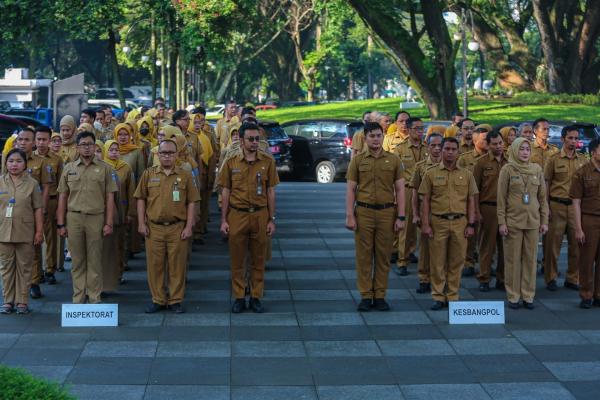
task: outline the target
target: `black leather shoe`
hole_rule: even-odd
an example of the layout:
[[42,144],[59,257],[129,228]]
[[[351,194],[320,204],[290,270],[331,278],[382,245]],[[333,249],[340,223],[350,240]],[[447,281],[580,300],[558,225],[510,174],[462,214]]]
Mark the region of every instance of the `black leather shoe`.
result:
[[46,273],[46,280],[48,285],[55,285],[57,282],[54,274],[52,273]]
[[534,309],[535,307],[533,303],[534,302],[529,302],[523,301],[523,307],[530,310]]
[[390,261],[391,264],[395,264],[397,262],[398,258],[398,254],[399,253],[395,252],[393,253],[392,253]]
[[482,292],[489,292],[490,290],[490,288],[489,283],[485,282],[479,285],[479,291]]
[[600,307],[600,299],[594,299],[593,302],[593,306],[598,307]]
[[370,299],[362,299],[357,308],[357,311],[362,312],[369,312],[372,305],[372,300]]
[[520,306],[519,302],[514,303],[512,302],[508,302],[508,304],[509,308],[514,309],[515,309],[515,310],[520,308]]
[[165,307],[161,305],[156,303],[152,303],[145,309],[145,313],[155,313],[163,309]]
[[263,306],[258,298],[250,298],[249,303],[249,307],[253,312],[258,313],[262,313],[265,311]]
[[593,302],[592,300],[581,300],[580,304],[580,308],[584,309],[588,309],[592,308]]
[[570,282],[569,282],[565,280],[564,285],[564,287],[570,289],[578,291],[580,288],[581,287],[577,284]]
[[472,266],[467,266],[469,267],[465,267],[462,274],[465,277],[470,277],[475,275],[475,268]]
[[445,302],[439,301],[434,301],[433,305],[431,306],[431,310],[438,311],[443,309],[445,305]]
[[39,285],[35,284],[32,284],[30,288],[30,297],[33,299],[37,299],[42,297],[43,296],[40,288]]
[[185,309],[181,303],[177,303],[170,305],[170,308],[173,312],[178,313],[185,313]]
[[552,291],[557,291],[558,289],[558,288],[557,284],[555,280],[551,280],[553,281],[548,282],[547,287],[546,285],[547,290]]
[[390,307],[388,303],[382,298],[375,298],[373,302],[373,306],[376,310],[381,311],[389,311],[390,309]]
[[506,290],[504,282],[496,281],[495,286],[496,289],[501,291],[505,291]]
[[42,275],[39,281],[40,284],[42,284],[47,282],[45,274],[42,273]]
[[418,257],[417,257],[412,253],[410,253],[408,258],[410,263],[414,263],[414,264],[418,263]]
[[428,283],[419,283],[419,287],[416,290],[416,292],[421,294],[425,293],[429,293],[431,290],[430,284]]
[[245,299],[244,298],[240,298],[235,300],[232,306],[231,312],[234,313],[240,313],[245,309],[246,305]]
[[405,266],[397,266],[395,270],[394,271],[400,276],[407,276],[408,274],[407,267]]

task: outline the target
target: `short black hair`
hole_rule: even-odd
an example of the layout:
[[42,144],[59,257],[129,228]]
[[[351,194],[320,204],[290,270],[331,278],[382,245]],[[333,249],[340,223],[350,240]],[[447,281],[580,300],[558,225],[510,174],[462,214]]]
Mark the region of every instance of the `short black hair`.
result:
[[590,154],[594,152],[600,145],[600,138],[596,138],[592,140],[591,140],[588,145],[588,151]]
[[572,125],[568,125],[568,126],[563,127],[561,131],[561,137],[564,139],[568,133],[568,132],[575,131],[579,133],[579,128],[576,126]]
[[38,125],[35,129],[35,136],[37,136],[37,133],[40,132],[48,133],[50,137],[52,135],[52,131],[51,128],[45,125]]
[[485,139],[488,144],[490,143],[492,139],[500,137],[503,137],[499,134],[500,133],[495,131],[492,131],[488,132],[485,138]]
[[470,121],[474,123],[475,126],[475,121],[470,118],[465,118],[456,124],[460,128],[462,128],[463,123],[466,121]]
[[246,131],[251,130],[253,130],[260,131],[259,127],[257,124],[248,122],[244,122],[240,127],[238,131],[238,133],[240,138],[244,138]]
[[173,113],[172,120],[174,123],[178,120],[182,119],[184,116],[188,114],[188,111],[186,110],[178,110]]
[[254,117],[251,115],[249,115],[242,119],[242,123],[251,123],[258,124],[258,120]]
[[155,103],[163,103],[164,105],[165,101],[165,98],[163,97],[159,97],[161,96],[157,97],[156,96]]
[[549,123],[549,121],[547,119],[543,118],[539,118],[535,120],[532,125],[534,132],[536,129],[538,124],[545,122]]
[[93,140],[95,144],[96,140],[95,134],[89,131],[83,131],[79,133],[78,134],[76,138],[76,143],[79,144],[81,140],[90,136]]
[[241,113],[242,116],[246,114],[256,114],[256,110],[255,108],[251,106],[246,106],[248,107],[243,107]]
[[435,138],[439,138],[443,140],[444,139],[442,135],[436,132],[432,132],[427,138],[427,144],[430,144],[432,139]]
[[454,137],[447,137],[443,139],[442,144],[442,149],[446,143],[453,143],[457,145],[458,148],[459,144],[458,140]]
[[362,117],[363,121],[366,115],[371,113],[373,111],[365,111],[364,113],[363,111]]
[[402,110],[400,111],[398,111],[395,115],[394,121],[397,121],[399,116],[404,113],[404,114],[408,115],[409,118],[411,118],[411,116],[409,112]]
[[99,113],[100,113],[104,114],[104,108],[97,108],[95,111],[97,117],[98,112]]
[[200,106],[198,107],[196,107],[193,111],[194,114],[200,114],[206,116],[206,109],[204,107]]
[[96,116],[96,111],[90,108],[85,108],[87,109],[82,110],[82,112],[80,113],[88,115],[91,119],[95,120]]
[[383,130],[381,126],[377,123],[373,122],[366,122],[364,125],[364,129],[363,129],[365,136],[370,132],[378,130],[383,132]]
[[16,153],[19,154],[24,161],[25,162],[25,166],[27,166],[27,157],[26,153],[22,150],[17,148],[12,148],[7,154],[5,159],[4,160],[5,165],[8,159],[11,155]]
[[464,114],[463,113],[459,111],[459,112],[454,113],[454,115],[452,116],[459,117],[464,117]]
[[406,122],[407,127],[411,128],[414,123],[417,122],[421,121],[422,123],[422,119],[418,117],[409,117],[409,118]]
[[19,134],[24,131],[31,132],[34,136],[35,138],[35,128],[34,128],[30,126],[25,126],[27,127],[24,127],[19,130]]

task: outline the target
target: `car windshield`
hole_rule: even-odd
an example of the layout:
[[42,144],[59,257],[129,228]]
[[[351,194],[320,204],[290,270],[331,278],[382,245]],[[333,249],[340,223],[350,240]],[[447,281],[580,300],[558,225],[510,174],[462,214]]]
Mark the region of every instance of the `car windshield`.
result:
[[268,138],[269,139],[285,139],[288,137],[284,130],[279,126],[278,125],[276,126],[270,126],[264,127],[265,131],[267,132]]

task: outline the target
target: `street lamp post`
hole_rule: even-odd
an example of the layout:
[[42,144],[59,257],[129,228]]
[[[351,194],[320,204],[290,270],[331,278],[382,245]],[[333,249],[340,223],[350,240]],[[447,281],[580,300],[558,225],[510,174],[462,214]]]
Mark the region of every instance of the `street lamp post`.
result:
[[463,83],[462,87],[463,93],[463,113],[465,117],[468,117],[468,94],[467,71],[467,46],[465,26],[466,20],[466,16],[464,10],[461,10],[461,22],[460,26],[461,32],[462,62],[461,60],[462,74],[462,79]]

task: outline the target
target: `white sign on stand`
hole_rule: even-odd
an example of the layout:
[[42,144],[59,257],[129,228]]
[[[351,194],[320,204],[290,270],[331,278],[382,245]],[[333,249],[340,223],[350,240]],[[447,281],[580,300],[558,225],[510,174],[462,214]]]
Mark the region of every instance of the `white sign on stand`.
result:
[[451,301],[449,304],[449,324],[505,324],[504,302],[500,301]]
[[62,304],[62,318],[61,327],[114,327],[118,326],[118,304]]

